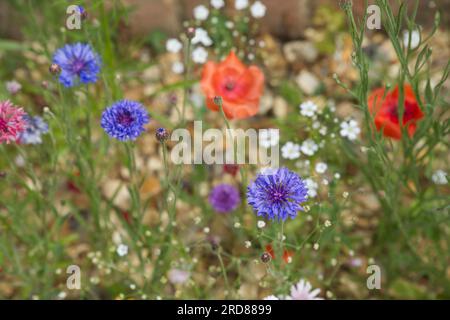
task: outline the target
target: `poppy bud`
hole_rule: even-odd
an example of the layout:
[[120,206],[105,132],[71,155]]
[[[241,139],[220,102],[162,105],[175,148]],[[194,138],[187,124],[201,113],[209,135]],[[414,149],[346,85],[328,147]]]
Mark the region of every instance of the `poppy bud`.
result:
[[186,30],[186,35],[188,38],[189,39],[193,39],[195,37],[196,29],[193,27],[188,27]]
[[268,252],[264,252],[261,256],[260,259],[263,263],[267,263],[271,261],[271,256]]

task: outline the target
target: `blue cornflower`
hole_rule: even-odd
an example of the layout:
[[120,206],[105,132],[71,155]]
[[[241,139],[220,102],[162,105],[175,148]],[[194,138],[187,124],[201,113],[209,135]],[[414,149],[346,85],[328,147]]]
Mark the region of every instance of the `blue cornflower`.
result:
[[307,188],[304,181],[295,173],[285,168],[281,168],[268,172],[260,173],[257,177],[255,181],[248,186],[247,197],[248,202],[253,208],[257,215],[273,220],[286,220],[287,216],[293,218],[297,216],[297,212],[303,210],[300,204],[307,200]]
[[227,184],[221,184],[213,188],[209,196],[209,201],[211,205],[217,212],[222,213],[227,213],[232,211],[236,209],[240,202],[240,195],[238,190],[234,186]]
[[48,133],[49,129],[48,125],[41,117],[37,116],[32,117],[26,114],[23,118],[25,121],[24,131],[22,131],[19,137],[19,142],[23,144],[41,144],[42,140],[41,135]]
[[53,63],[57,65],[61,68],[61,72],[59,78],[60,83],[67,87],[72,87],[79,84],[80,82],[84,84],[93,83],[97,82],[98,73],[100,72],[101,64],[100,58],[97,53],[95,53],[89,44],[77,43],[73,44],[68,44],[56,51],[53,57]]
[[109,107],[102,113],[101,126],[109,136],[110,136],[121,141],[135,140],[144,130],[144,125],[148,123],[150,119],[150,117],[143,105],[137,102],[128,100],[121,100]]

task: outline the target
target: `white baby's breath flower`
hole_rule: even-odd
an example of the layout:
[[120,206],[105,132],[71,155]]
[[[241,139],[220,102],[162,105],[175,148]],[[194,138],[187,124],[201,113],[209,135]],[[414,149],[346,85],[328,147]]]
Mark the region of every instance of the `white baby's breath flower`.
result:
[[208,34],[206,30],[202,28],[196,28],[194,38],[192,38],[192,43],[195,44],[201,44],[208,47],[212,45],[212,41]]
[[263,129],[259,131],[259,143],[262,147],[267,148],[271,148],[269,147],[276,146],[279,142],[279,138],[280,138],[278,129]]
[[247,249],[251,247],[251,242],[250,241],[245,241],[244,243],[246,249],[247,247]]
[[224,4],[225,6],[224,0],[211,0],[211,6],[215,8],[215,9],[219,9],[223,7],[224,7]]
[[314,102],[310,101],[306,101],[300,105],[300,113],[305,116],[309,117],[313,117],[315,114],[318,108],[316,104]]
[[206,62],[208,58],[208,53],[203,47],[199,47],[195,49],[194,49],[192,53],[192,59],[195,63],[200,64],[202,64]]
[[182,74],[184,71],[184,64],[182,62],[178,61],[177,61],[172,64],[172,72],[176,74]]
[[172,39],[168,39],[166,43],[166,50],[173,53],[179,53],[182,48],[182,44],[179,40],[175,38],[170,38]]
[[242,10],[248,7],[249,3],[248,0],[235,0],[235,9],[238,10]]
[[444,171],[442,170],[438,170],[434,172],[432,176],[432,180],[435,184],[439,185],[443,185],[448,184],[447,175],[448,174]]
[[[409,41],[410,32],[407,30],[406,29],[403,33],[403,41],[404,45],[406,48],[410,47],[411,49],[415,49],[419,46],[421,38],[420,32],[417,30],[412,30],[411,35],[411,42],[409,42],[410,40]],[[407,45],[410,44],[410,46]]]
[[340,134],[342,137],[346,137],[350,140],[355,140],[361,131],[359,127],[357,122],[355,120],[351,120],[347,122],[345,121],[340,124],[341,130],[340,129]]
[[287,142],[281,149],[283,158],[292,160],[296,159],[300,157],[300,145],[296,144],[295,144],[292,142]]
[[329,228],[332,224],[330,220],[327,220],[324,222],[324,226],[328,228],[328,226]]
[[317,194],[318,185],[315,181],[310,178],[306,178],[308,179],[305,179],[305,183],[308,191],[308,196],[312,198],[314,198]]
[[325,127],[322,127],[319,131],[319,133],[323,136],[325,136],[327,133],[327,127],[323,126]]
[[322,162],[318,162],[320,163],[317,163],[315,167],[315,171],[320,174],[326,173],[324,172],[326,171],[328,167],[326,163]]
[[266,225],[266,223],[264,221],[260,220],[257,222],[257,227],[260,228],[260,229],[265,227]]
[[202,21],[207,19],[209,15],[209,11],[207,7],[203,5],[198,5],[200,6],[195,7],[193,11],[194,18],[197,20],[201,20]]
[[128,246],[124,244],[120,244],[120,246],[119,244],[116,251],[119,256],[122,257],[128,254]]
[[308,139],[304,141],[301,146],[301,152],[305,154],[305,155],[312,156],[318,150],[318,146],[313,140],[309,139]]
[[251,7],[250,9],[251,13],[252,16],[257,19],[264,17],[266,13],[267,8],[266,7],[262,2],[258,1],[256,1]]

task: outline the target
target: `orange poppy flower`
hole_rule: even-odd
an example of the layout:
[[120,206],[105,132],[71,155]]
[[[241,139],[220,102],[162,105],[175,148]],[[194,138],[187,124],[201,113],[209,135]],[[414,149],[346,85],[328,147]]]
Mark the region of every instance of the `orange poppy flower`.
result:
[[[402,134],[399,120],[398,109],[399,90],[397,86],[392,92],[388,92],[384,98],[385,89],[381,88],[374,90],[368,98],[368,104],[369,110],[374,116],[375,124],[378,131],[383,130],[384,136],[399,140]],[[406,126],[406,129],[410,137],[413,136],[417,126],[417,122],[424,117],[424,115],[419,106],[413,91],[410,85],[406,84],[404,87],[404,103],[403,126]]]
[[253,116],[258,112],[260,99],[264,88],[264,75],[258,67],[254,66],[247,67],[238,59],[233,50],[224,61],[217,63],[210,61],[205,64],[202,74],[201,85],[202,90],[206,97],[207,108],[217,112],[219,108],[214,102],[214,97],[218,96],[222,97],[224,113],[228,119],[243,119]]

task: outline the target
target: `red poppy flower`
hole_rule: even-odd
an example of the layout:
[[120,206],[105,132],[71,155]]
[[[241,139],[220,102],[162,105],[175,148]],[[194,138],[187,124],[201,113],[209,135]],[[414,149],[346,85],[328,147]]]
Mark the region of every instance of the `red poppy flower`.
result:
[[[292,252],[285,249],[284,248],[282,257],[284,261],[284,262],[289,263],[293,255],[293,253]],[[272,259],[275,259],[275,254],[273,248],[274,247],[270,244],[267,244],[265,248],[266,252],[270,255]]]
[[[381,88],[374,90],[369,97],[368,100],[369,111],[374,115],[375,124],[378,131],[383,130],[383,134],[387,137],[390,137],[397,140],[401,139],[401,130],[398,111],[399,90],[397,86],[392,92],[388,92],[384,98],[385,89]],[[404,103],[403,126],[405,126],[410,137],[413,136],[417,126],[417,122],[424,117],[424,115],[419,106],[413,91],[410,85],[404,85]]]
[[207,107],[214,111],[218,111],[219,107],[214,102],[214,97],[218,96],[222,97],[224,113],[228,119],[243,119],[253,116],[258,112],[260,99],[264,88],[264,76],[261,70],[255,66],[246,67],[236,56],[234,52],[230,52],[228,56],[224,61],[217,63],[210,61],[205,64],[202,74],[201,87],[206,97]]

